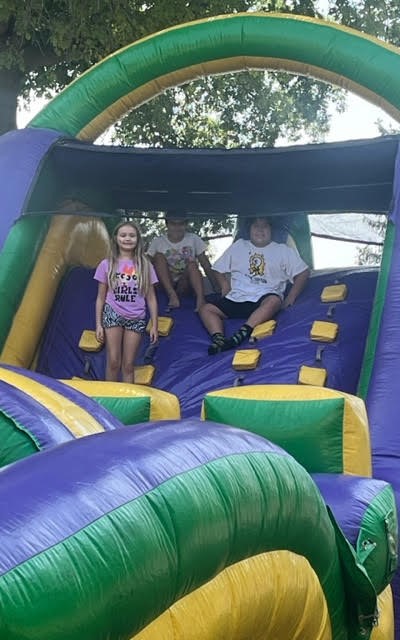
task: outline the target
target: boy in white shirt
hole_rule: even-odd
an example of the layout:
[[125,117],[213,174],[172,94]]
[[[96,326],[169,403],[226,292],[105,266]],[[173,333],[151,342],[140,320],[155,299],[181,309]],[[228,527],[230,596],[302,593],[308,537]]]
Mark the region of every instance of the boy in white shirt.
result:
[[[233,243],[215,263],[213,267],[221,289],[222,299],[213,304],[207,303],[200,310],[201,320],[211,336],[212,342],[208,350],[210,355],[236,347],[249,338],[255,326],[273,318],[280,309],[292,305],[305,286],[309,275],[309,268],[294,249],[272,241],[270,222],[265,218],[254,218],[249,220],[249,240],[240,239]],[[225,318],[246,319],[245,323],[229,338],[225,338],[223,324]],[[284,300],[284,294],[288,281],[293,283],[287,296]]]
[[216,278],[206,253],[206,244],[198,235],[187,231],[187,219],[185,215],[179,213],[171,212],[166,215],[167,234],[152,239],[147,253],[151,258],[159,280],[169,298],[169,307],[176,308],[180,306],[180,295],[186,295],[192,289],[196,297],[196,312],[205,302],[203,278],[198,266],[199,262],[214,288],[217,284]]

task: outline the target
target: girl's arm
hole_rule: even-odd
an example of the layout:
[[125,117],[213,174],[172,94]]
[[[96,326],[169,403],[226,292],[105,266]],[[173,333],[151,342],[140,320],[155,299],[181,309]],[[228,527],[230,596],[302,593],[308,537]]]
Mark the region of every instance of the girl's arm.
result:
[[149,290],[146,297],[146,301],[148,306],[151,322],[150,338],[150,342],[153,343],[157,342],[158,338],[158,305],[154,285],[150,285]]
[[106,295],[107,291],[107,284],[99,282],[95,308],[96,326],[96,337],[99,342],[104,343],[104,329],[102,325],[102,314],[105,302]]

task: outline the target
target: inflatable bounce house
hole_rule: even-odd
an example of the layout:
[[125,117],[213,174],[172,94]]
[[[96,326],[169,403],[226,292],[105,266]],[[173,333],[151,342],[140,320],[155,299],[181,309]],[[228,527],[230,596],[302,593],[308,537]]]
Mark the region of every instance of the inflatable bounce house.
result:
[[[96,65],[65,89],[24,129],[0,137],[0,217],[0,636],[2,640],[267,640],[392,640],[400,637],[400,577],[397,571],[397,509],[400,493],[400,259],[399,138],[254,150],[200,150],[116,148],[94,145],[93,141],[124,113],[170,87],[204,75],[251,69],[280,69],[312,76],[350,89],[400,118],[400,50],[365,35],[327,22],[292,15],[251,13],[217,17],[172,28],[128,46]],[[255,330],[250,345],[211,357],[207,355],[208,338],[189,300],[172,312],[160,295],[160,339],[156,350],[144,342],[133,385],[104,382],[104,352],[91,340],[94,327],[95,265],[106,255],[116,210],[163,211],[180,208],[194,215],[268,215],[281,242],[292,242],[312,268],[309,213],[387,213],[388,223],[381,268],[360,268],[315,272],[295,305]]]

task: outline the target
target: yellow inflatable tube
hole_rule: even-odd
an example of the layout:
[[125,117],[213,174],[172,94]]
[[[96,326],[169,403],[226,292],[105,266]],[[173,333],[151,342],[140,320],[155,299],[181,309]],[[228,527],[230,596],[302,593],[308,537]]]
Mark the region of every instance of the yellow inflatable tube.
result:
[[279,550],[251,557],[226,569],[205,585],[178,601],[131,640],[227,640],[288,640],[293,638],[312,640],[331,640],[332,636],[326,600],[318,579],[307,559],[288,551]]
[[40,383],[19,373],[0,367],[0,380],[1,380],[19,389],[40,403],[54,415],[58,420],[64,424],[75,437],[81,437],[97,433],[104,432],[103,426],[85,410],[64,396]]
[[45,240],[12,325],[0,357],[1,362],[30,369],[31,365],[62,277],[69,266],[81,265],[93,268],[107,255],[109,243],[106,227],[101,220],[90,217],[79,217],[63,215],[53,217]]

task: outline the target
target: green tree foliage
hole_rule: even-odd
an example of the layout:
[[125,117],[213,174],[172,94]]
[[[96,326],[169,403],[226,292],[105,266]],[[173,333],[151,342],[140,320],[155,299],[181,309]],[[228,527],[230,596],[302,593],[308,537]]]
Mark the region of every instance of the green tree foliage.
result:
[[[0,133],[15,127],[17,100],[49,95],[60,90],[85,70],[115,50],[161,29],[188,21],[215,15],[251,10],[280,11],[312,16],[317,14],[315,0],[148,0],[35,0],[2,0],[0,7]],[[159,146],[269,146],[284,138],[296,141],[305,136],[312,140],[320,140],[329,127],[327,109],[329,101],[341,102],[341,91],[306,78],[299,78],[288,74],[255,72],[251,71],[222,77],[208,78],[171,90],[132,113],[117,126],[118,140],[128,144],[149,144]],[[398,43],[397,2],[380,0],[336,0],[330,3],[330,16],[339,21]]]
[[[329,0],[329,16],[336,21],[377,37],[396,46],[400,46],[400,6],[397,0]],[[383,246],[369,244],[358,251],[358,263],[365,265],[379,265],[381,261]],[[373,221],[369,215],[366,219],[367,222],[383,240],[385,235],[387,220],[386,216],[378,215]],[[377,123],[381,135],[394,134],[400,133],[400,127],[385,127],[379,119]]]
[[399,3],[395,0],[331,0],[329,3],[329,16],[335,21],[375,36],[393,44],[399,46],[400,44],[400,24],[399,20],[400,10]]
[[47,96],[60,90],[89,67],[121,47],[161,29],[198,18],[236,11],[245,11],[252,5],[248,0],[157,0],[146,2],[141,0],[20,0],[2,0],[0,4],[0,102],[2,106],[0,113],[0,134],[16,126],[16,112],[18,97]]
[[[149,145],[153,147],[231,148],[240,147],[272,147],[281,137],[297,142],[303,135],[314,141],[321,140],[329,129],[328,106],[332,100],[339,98],[337,90],[325,84],[284,73],[264,73],[257,70],[200,79],[183,86],[170,89],[146,104],[131,112],[115,126],[114,142],[129,145]],[[213,218],[213,222],[198,218],[194,223],[198,231],[205,237],[232,232],[235,220],[228,216],[223,218]]]
[[[383,251],[383,244],[367,244],[367,245],[357,250],[357,261],[359,265],[380,265]],[[387,215],[379,215],[373,216],[365,216],[364,218],[368,225],[376,232],[377,236],[382,238],[382,243],[386,232],[387,222]]]
[[220,147],[224,148],[273,146],[280,137],[296,141],[307,134],[312,141],[321,140],[329,129],[328,107],[332,100],[340,98],[336,89],[306,78],[283,73],[252,71],[199,79],[184,86],[172,88],[128,114],[115,128],[115,139],[124,144],[142,144],[157,147]]
[[[140,38],[170,26],[209,16],[252,10],[293,12],[305,15],[315,15],[314,0],[269,0],[265,2],[254,0],[101,0],[28,0],[24,2],[9,0],[0,3],[0,99],[3,107],[0,113],[0,133],[15,127],[17,98],[46,97],[60,90],[85,70],[112,52]],[[149,144],[157,146],[219,146],[224,147],[273,145],[281,136],[296,140],[306,131],[314,141],[318,139],[328,130],[327,104],[335,95],[334,90],[326,85],[286,74],[265,74],[258,71],[221,77],[207,78],[169,91],[134,112],[117,127],[118,142],[128,144]],[[208,222],[202,233],[213,235],[232,228],[231,218]]]

